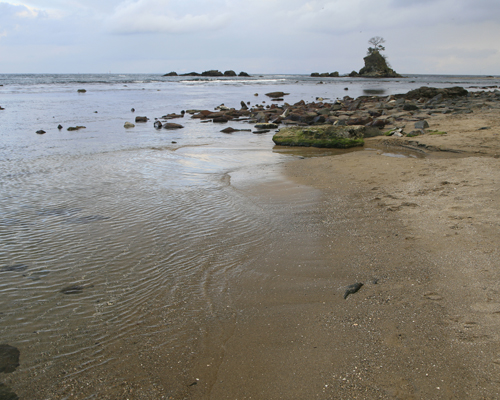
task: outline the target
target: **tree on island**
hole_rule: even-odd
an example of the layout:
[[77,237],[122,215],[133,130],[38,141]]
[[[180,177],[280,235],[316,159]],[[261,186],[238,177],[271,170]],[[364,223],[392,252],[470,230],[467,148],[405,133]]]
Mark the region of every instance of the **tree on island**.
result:
[[385,47],[381,45],[383,44],[381,43],[385,43],[385,39],[379,36],[376,36],[371,38],[368,42],[370,44],[374,47],[368,47],[367,55],[370,55],[376,52],[385,51]]

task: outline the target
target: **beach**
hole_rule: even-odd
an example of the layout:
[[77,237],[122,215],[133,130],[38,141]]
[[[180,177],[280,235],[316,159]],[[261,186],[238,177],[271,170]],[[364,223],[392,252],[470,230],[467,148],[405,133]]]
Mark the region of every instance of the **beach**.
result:
[[[234,330],[225,344],[225,352],[207,398],[368,399],[498,399],[500,388],[498,377],[500,366],[498,336],[500,320],[498,249],[500,218],[499,132],[497,108],[464,116],[441,116],[433,122],[448,135],[424,137],[428,145],[468,151],[463,153],[432,151],[423,158],[391,156],[391,148],[351,153],[339,156],[301,159],[286,164],[285,172],[295,183],[319,190],[322,198],[313,209],[304,210],[303,226],[294,228],[287,249],[273,249],[267,255],[277,262],[273,272],[263,267],[257,270],[263,276],[251,278],[248,286],[244,283],[238,306],[248,311],[236,318]],[[358,292],[343,298],[345,287],[356,282],[365,283]],[[380,139],[375,138],[370,140],[381,146]]]
[[[433,111],[424,116],[433,132],[413,137],[366,137],[364,147],[342,150],[279,147],[272,144],[272,133],[220,133],[223,126],[183,117],[185,129],[173,132],[153,129],[154,116],[183,109],[238,104],[272,88],[291,92],[290,101],[343,94],[344,80],[321,85],[307,77],[297,84],[293,78],[265,77],[256,82],[139,80],[125,75],[112,85],[99,76],[68,78],[72,84],[46,82],[35,76],[35,84],[6,84],[1,142],[6,156],[0,163],[5,196],[0,203],[0,236],[5,249],[0,254],[0,330],[2,350],[16,348],[20,354],[17,367],[0,373],[0,382],[21,398],[46,399],[236,399],[359,399],[498,398],[498,319],[500,308],[498,281],[499,185],[498,102],[476,97],[472,113],[450,114]],[[388,123],[411,129],[417,117],[393,108]],[[388,95],[417,87],[427,76],[417,81],[390,82]],[[123,129],[123,122],[133,120],[132,106],[151,120],[132,129]],[[359,80],[348,93],[363,93],[386,83]],[[446,88],[456,84],[455,78],[433,78]],[[85,129],[69,133],[66,126],[85,125]],[[248,128],[248,121],[230,122],[233,127]],[[51,100],[30,113],[41,97]],[[87,94],[77,93],[85,77]],[[269,100],[256,96],[258,104]],[[358,289],[345,292],[354,283]]]

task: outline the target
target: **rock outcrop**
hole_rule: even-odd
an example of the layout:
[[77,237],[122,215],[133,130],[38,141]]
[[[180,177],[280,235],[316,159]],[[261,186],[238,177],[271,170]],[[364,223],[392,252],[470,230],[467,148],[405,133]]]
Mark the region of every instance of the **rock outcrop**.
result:
[[272,137],[276,145],[293,146],[320,147],[323,148],[346,148],[358,146],[362,146],[364,143],[363,139],[366,128],[363,126],[346,126],[320,125],[319,126],[303,127],[290,127],[282,129]]
[[364,58],[365,65],[359,72],[359,76],[363,77],[384,78],[391,78],[402,77],[388,66],[386,60],[378,51],[374,51],[373,53],[365,57]]

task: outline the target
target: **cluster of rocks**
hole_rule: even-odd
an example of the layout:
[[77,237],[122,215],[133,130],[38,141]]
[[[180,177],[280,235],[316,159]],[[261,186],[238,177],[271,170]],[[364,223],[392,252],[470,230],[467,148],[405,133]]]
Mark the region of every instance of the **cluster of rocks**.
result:
[[169,76],[193,76],[214,77],[237,77],[235,76],[244,77],[249,77],[251,76],[247,73],[242,71],[237,75],[235,71],[231,70],[228,70],[223,73],[221,71],[217,70],[208,70],[210,71],[205,71],[201,73],[193,72],[181,74],[177,74],[177,73],[173,71],[169,73],[162,75],[166,77]]
[[[364,60],[365,65],[359,72],[353,71],[347,75],[343,75],[343,77],[356,77],[379,78],[398,78],[403,77],[391,68],[389,66],[385,57],[378,52],[380,51],[375,51],[362,59]],[[338,72],[330,73],[315,73],[317,72],[311,74],[311,77],[339,77]]]
[[321,73],[315,72],[311,73],[310,77],[340,77],[339,72],[335,71],[336,72],[328,73]]

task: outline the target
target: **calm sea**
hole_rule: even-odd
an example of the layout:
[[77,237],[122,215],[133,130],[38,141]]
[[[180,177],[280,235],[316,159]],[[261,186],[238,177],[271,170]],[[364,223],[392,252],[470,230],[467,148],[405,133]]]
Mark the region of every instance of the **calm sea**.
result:
[[[1,379],[22,398],[107,398],[99,394],[109,393],[110,398],[121,398],[124,382],[135,382],[152,393],[164,378],[173,387],[160,393],[181,393],[181,378],[196,361],[196,350],[212,322],[224,317],[234,295],[226,283],[251,267],[252,257],[280,231],[282,220],[273,217],[272,209],[249,194],[258,185],[281,185],[294,201],[314,201],[316,194],[304,187],[293,191],[279,173],[279,165],[294,156],[273,149],[272,133],[257,135],[245,131],[227,135],[219,131],[227,126],[243,129],[253,128],[241,121],[222,125],[185,118],[173,121],[185,126],[175,131],[153,129],[154,118],[187,109],[213,109],[221,104],[240,109],[240,101],[270,104],[264,93],[284,90],[287,102],[313,101],[318,97],[334,100],[338,97],[403,93],[421,86],[498,86],[499,78],[435,76],[410,76],[395,80],[379,80],[340,78],[312,78],[302,75],[256,75],[250,78],[217,78],[165,77],[159,75],[101,74],[77,75],[7,75],[0,76],[0,140],[0,342],[20,349],[20,364],[14,373],[0,375]],[[134,122],[136,116],[147,116],[150,121],[125,130],[124,122]],[[87,128],[68,132],[67,127],[80,125]]]

